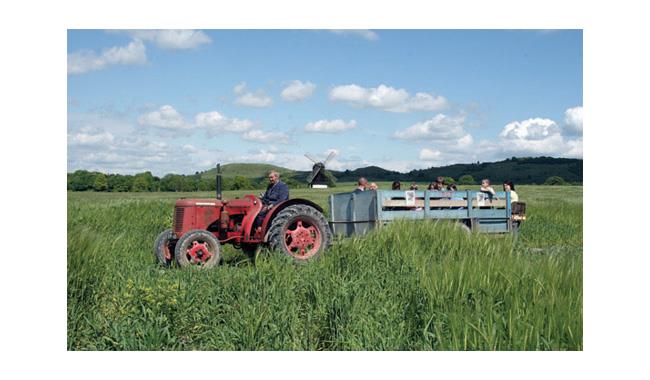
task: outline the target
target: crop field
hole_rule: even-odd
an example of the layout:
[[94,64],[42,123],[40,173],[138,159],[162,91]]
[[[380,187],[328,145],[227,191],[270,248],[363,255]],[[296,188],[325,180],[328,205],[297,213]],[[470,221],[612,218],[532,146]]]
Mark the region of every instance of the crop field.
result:
[[[517,240],[510,236],[467,235],[449,223],[422,222],[398,222],[366,236],[339,240],[316,261],[299,265],[274,252],[263,251],[254,264],[230,245],[222,246],[224,264],[210,271],[167,269],[155,264],[152,245],[159,232],[171,226],[174,201],[180,197],[214,197],[213,193],[68,193],[67,238],[67,345],[69,350],[583,350],[583,279],[582,186],[516,186],[521,200],[527,203],[527,220],[522,226]],[[352,190],[352,183],[325,190],[291,190],[291,196],[309,198],[327,209],[327,194]],[[224,192],[224,198],[231,198],[256,191]]]

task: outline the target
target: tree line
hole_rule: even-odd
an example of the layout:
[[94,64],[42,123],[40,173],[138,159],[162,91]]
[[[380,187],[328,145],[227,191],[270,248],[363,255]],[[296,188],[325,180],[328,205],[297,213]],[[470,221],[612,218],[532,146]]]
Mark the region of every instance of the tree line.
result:
[[[215,179],[201,178],[201,174],[197,172],[193,175],[168,174],[162,177],[153,176],[149,171],[133,175],[111,174],[82,170],[78,170],[67,175],[67,189],[71,191],[125,192],[181,192],[204,191],[216,191]],[[242,176],[222,177],[222,190],[246,190],[263,189],[269,184],[266,178],[252,179]],[[461,185],[475,185],[480,181],[469,175],[462,175],[456,180],[451,177],[445,177],[445,183],[449,184],[454,183]],[[561,176],[551,176],[544,180],[543,185],[568,185],[573,184],[566,181]],[[290,177],[283,177],[282,180],[291,188],[305,188],[307,184]],[[331,182],[329,186],[335,186],[335,182]]]
[[[67,175],[67,189],[71,191],[127,192],[155,192],[159,191],[168,192],[215,191],[216,187],[215,179],[202,178],[198,171],[193,175],[168,174],[162,177],[153,176],[149,171],[133,175],[111,174],[82,170],[78,170]],[[222,178],[222,190],[249,190],[265,188],[269,182],[264,178],[254,180],[241,176],[236,176],[231,178]],[[306,186],[291,178],[282,178],[284,182],[291,188],[297,188]]]

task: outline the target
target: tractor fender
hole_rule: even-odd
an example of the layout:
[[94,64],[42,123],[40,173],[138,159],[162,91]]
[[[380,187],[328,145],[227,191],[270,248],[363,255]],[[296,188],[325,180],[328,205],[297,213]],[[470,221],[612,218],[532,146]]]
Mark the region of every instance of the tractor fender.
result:
[[265,217],[262,224],[262,230],[264,234],[263,242],[267,242],[268,236],[268,228],[273,220],[277,214],[287,207],[300,204],[309,206],[314,208],[322,213],[324,209],[317,204],[309,200],[300,198],[294,198],[280,203],[275,206]]

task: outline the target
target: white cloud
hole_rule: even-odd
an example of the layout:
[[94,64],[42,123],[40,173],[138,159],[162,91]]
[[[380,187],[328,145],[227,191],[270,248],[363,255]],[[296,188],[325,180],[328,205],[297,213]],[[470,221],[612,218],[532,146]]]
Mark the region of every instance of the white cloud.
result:
[[346,121],[339,119],[334,120],[321,120],[314,122],[307,123],[304,129],[308,132],[319,133],[332,133],[332,134],[344,132],[348,130],[354,129],[357,127],[357,123],[354,119],[347,122]]
[[134,38],[145,41],[150,41],[160,48],[165,49],[171,49],[175,50],[180,49],[193,49],[198,47],[201,45],[211,43],[211,38],[202,31],[192,30],[176,30],[168,29],[166,30],[129,30],[125,32]]
[[282,98],[287,101],[300,101],[305,100],[311,97],[316,87],[316,85],[310,82],[304,83],[298,80],[294,80],[286,87],[285,87],[281,93]]
[[94,145],[109,144],[114,141],[114,137],[110,132],[106,132],[94,134],[81,132],[76,134],[68,135],[68,140],[70,145]]
[[420,160],[429,161],[435,161],[439,160],[442,155],[442,152],[438,150],[434,150],[426,148],[424,148],[420,150],[418,157]]
[[379,39],[379,36],[374,32],[370,30],[362,29],[334,29],[329,31],[334,34],[343,35],[348,35],[357,36],[363,38],[367,40],[374,41]]
[[515,155],[542,155],[568,157],[582,157],[582,139],[569,140],[565,139],[560,128],[554,120],[543,118],[531,118],[526,120],[510,122],[504,127],[499,135],[499,140],[491,145],[485,142],[482,146],[483,148],[506,156]]
[[224,116],[217,111],[209,111],[211,112],[200,113],[195,116],[195,125],[200,128],[205,128],[214,133],[223,131],[224,132],[243,132],[249,129],[253,126],[253,122],[249,120],[233,119]]
[[242,94],[245,90],[246,88],[246,84],[245,82],[241,82],[233,87],[233,89],[234,93],[238,95]]
[[141,65],[147,63],[146,49],[141,40],[134,40],[127,45],[122,47],[114,47],[104,50],[100,55],[93,51],[83,50],[68,54],[67,58],[68,62],[67,69],[69,74],[81,74],[93,71],[101,70],[110,65]]
[[282,132],[266,132],[262,130],[252,130],[244,133],[242,136],[243,140],[265,143],[275,143],[288,144],[290,140],[289,136]]
[[470,138],[463,128],[465,120],[465,116],[450,117],[444,114],[438,114],[430,119],[413,125],[403,131],[398,131],[394,133],[394,137],[399,139],[410,140],[448,141],[462,139],[465,144]]
[[449,107],[448,101],[443,97],[421,92],[416,93],[415,96],[411,96],[405,89],[398,89],[382,84],[374,88],[367,88],[354,84],[337,86],[330,90],[329,97],[331,101],[340,101],[356,107],[375,107],[390,112],[436,111]]
[[178,130],[191,129],[193,125],[186,123],[181,114],[170,105],[164,105],[157,110],[141,115],[138,119],[138,124],[146,126],[151,126],[169,130]]
[[522,140],[544,140],[555,134],[559,133],[559,128],[553,120],[540,118],[533,118],[521,121],[515,121],[510,123],[505,126],[500,134],[500,136],[507,139]]
[[263,108],[271,106],[273,102],[271,98],[267,95],[260,91],[254,93],[250,92],[242,94],[235,99],[235,104],[242,106],[259,108]]
[[568,135],[582,135],[583,131],[583,107],[580,106],[576,107],[570,108],[565,111],[565,133]]

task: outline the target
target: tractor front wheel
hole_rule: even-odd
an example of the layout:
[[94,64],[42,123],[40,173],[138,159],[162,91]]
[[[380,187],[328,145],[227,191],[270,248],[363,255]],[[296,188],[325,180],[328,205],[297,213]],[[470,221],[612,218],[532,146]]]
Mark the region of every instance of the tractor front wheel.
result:
[[286,208],[279,213],[274,219],[269,230],[269,234],[268,241],[271,249],[278,250],[291,257],[298,262],[302,262],[315,258],[328,247],[331,241],[331,233],[327,221],[321,212],[312,207],[304,205],[294,205]]
[[191,230],[182,236],[176,244],[175,251],[175,257],[176,261],[180,267],[195,267],[203,269],[208,269],[213,267],[220,262],[220,243],[208,230]]
[[158,236],[154,244],[154,253],[158,263],[163,266],[168,267],[170,266],[174,257],[174,252],[175,246],[177,241],[173,232],[171,229],[166,229],[160,234]]

